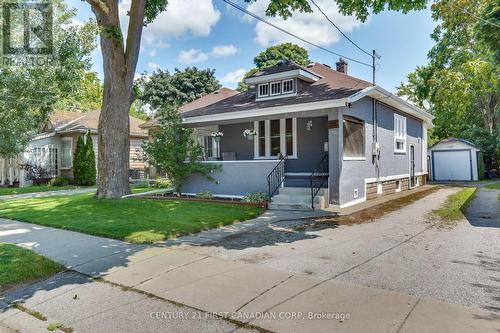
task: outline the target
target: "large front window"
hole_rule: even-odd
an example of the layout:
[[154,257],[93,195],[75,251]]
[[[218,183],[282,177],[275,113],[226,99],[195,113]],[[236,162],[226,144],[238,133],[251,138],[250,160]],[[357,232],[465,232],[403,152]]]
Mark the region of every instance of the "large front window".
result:
[[72,167],[72,138],[63,138],[61,142],[61,168],[66,169],[68,169]]
[[257,140],[255,140],[255,158],[276,158],[282,155],[287,155],[290,157],[296,157],[296,144],[297,146],[296,137],[296,118],[289,118],[287,119],[280,119],[256,121],[254,127],[257,131]]
[[212,160],[220,158],[220,147],[219,142],[217,142],[215,138],[211,136],[201,136],[203,137],[199,137],[199,143],[201,146],[203,150],[203,156],[205,160]]

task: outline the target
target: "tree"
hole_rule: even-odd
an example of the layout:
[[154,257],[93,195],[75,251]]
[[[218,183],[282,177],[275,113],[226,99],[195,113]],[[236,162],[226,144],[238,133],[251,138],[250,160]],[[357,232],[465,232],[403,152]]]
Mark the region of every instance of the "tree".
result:
[[78,136],[73,162],[73,176],[75,184],[83,184],[84,182],[85,157],[86,153],[85,144],[82,136]]
[[139,87],[141,101],[148,104],[154,109],[159,110],[166,104],[173,108],[176,108],[201,97],[207,94],[218,90],[221,86],[215,75],[215,70],[211,69],[207,69],[201,70],[195,67],[187,67],[186,69],[180,70],[176,68],[174,73],[170,74],[169,72],[158,69],[149,76],[145,72],[137,82]]
[[[98,198],[106,198],[119,197],[130,192],[130,187],[128,182],[129,154],[129,120],[128,115],[131,104],[134,98],[133,89],[133,82],[139,53],[143,27],[154,20],[158,14],[166,9],[168,0],[131,0],[131,5],[128,12],[129,19],[125,41],[121,29],[118,8],[120,3],[115,0],[86,0],[90,5],[96,17],[100,32],[100,39],[104,71],[104,92],[102,109],[99,121]],[[366,20],[369,11],[380,12],[387,5],[389,9],[406,11],[425,8],[426,1],[422,0],[409,1],[399,0],[367,0],[363,1],[353,0],[335,0],[343,14],[354,14],[362,20]],[[285,19],[291,16],[293,11],[306,12],[313,12],[307,0],[271,0],[265,13],[270,16],[278,15]],[[251,3],[256,0],[244,0]]]
[[238,84],[238,91],[245,91],[251,87],[243,81],[251,76],[260,70],[276,65],[280,60],[291,60],[299,65],[306,66],[311,62],[309,58],[308,51],[304,48],[292,43],[284,43],[267,48],[265,51],[258,54],[254,59],[254,63],[256,67],[247,72],[242,80]]
[[86,137],[85,154],[85,168],[84,179],[85,185],[89,186],[91,185],[95,185],[96,181],[96,161],[94,149],[93,144],[93,138],[89,130]]
[[497,167],[500,162],[500,130],[498,126],[500,118],[500,64],[497,60],[498,50],[498,36],[492,36],[490,18],[500,11],[494,9],[490,1],[474,0],[464,3],[457,0],[436,2],[432,7],[433,19],[441,21],[434,30],[432,37],[436,43],[428,53],[429,63],[424,66],[417,67],[415,71],[408,75],[408,82],[398,87],[398,94],[407,97],[418,106],[429,106],[435,117],[434,122],[435,127],[430,133],[430,143],[452,136],[462,137],[473,142],[485,151],[489,167]]
[[161,111],[159,119],[159,129],[155,130],[152,134],[151,140],[143,144],[143,149],[146,162],[153,166],[160,172],[166,173],[173,185],[176,192],[181,194],[182,186],[191,174],[198,173],[204,176],[208,179],[213,180],[213,178],[209,175],[212,170],[221,168],[220,166],[200,163],[199,160],[202,155],[202,149],[196,142],[193,137],[193,130],[183,126],[181,116],[177,110],[166,105]]
[[[4,65],[0,70],[0,157],[13,157],[23,151],[31,138],[47,120],[49,115],[56,106],[65,104],[60,101],[68,101],[75,91],[79,90],[84,73],[91,68],[90,55],[95,47],[96,27],[94,23],[90,22],[80,27],[73,24],[72,19],[75,15],[74,11],[69,10],[65,4],[59,1],[54,1],[54,26],[53,33],[54,57],[56,65],[39,67],[33,66],[10,66]],[[23,55],[18,55],[12,59],[22,59]]]

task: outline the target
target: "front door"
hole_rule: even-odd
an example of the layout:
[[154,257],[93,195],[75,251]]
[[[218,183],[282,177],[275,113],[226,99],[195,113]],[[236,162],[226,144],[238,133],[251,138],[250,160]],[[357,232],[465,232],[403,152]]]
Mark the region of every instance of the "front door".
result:
[[416,186],[415,167],[415,147],[414,145],[410,145],[410,159],[409,163],[410,171],[410,188],[412,188]]

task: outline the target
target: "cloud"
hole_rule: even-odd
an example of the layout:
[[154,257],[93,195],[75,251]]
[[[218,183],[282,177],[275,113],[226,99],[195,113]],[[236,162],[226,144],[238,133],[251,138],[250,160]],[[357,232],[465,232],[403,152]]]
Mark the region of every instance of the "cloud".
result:
[[237,69],[237,70],[229,72],[220,79],[221,82],[233,83],[237,83],[241,81],[246,73],[247,71],[244,69]]
[[[313,5],[314,13],[306,13],[294,12],[291,18],[284,20],[279,17],[267,17],[267,20],[289,32],[295,34],[321,46],[328,46],[338,42],[341,37],[339,33]],[[308,45],[291,36],[280,31],[264,23],[246,16],[244,19],[249,22],[255,23],[256,42],[265,47],[279,43],[286,42],[292,42],[304,46]],[[337,24],[345,33],[349,33],[364,24],[352,16],[344,16],[339,13],[338,8],[334,1],[328,0],[315,0],[318,4],[331,20]],[[248,10],[265,18],[265,12],[270,0],[258,0],[247,7]]]
[[[149,53],[152,49],[165,48],[170,45],[164,40],[174,37],[180,37],[188,35],[196,37],[205,37],[209,35],[212,29],[220,19],[221,14],[214,5],[212,0],[169,0],[165,11],[159,14],[154,21],[146,26],[143,32],[142,47],[145,47]],[[126,34],[128,25],[129,18],[127,14],[130,8],[131,0],[122,0],[119,5],[120,20],[123,33]]]
[[234,45],[231,44],[227,45],[218,45],[213,47],[211,52],[211,56],[216,57],[221,57],[230,56],[235,54],[239,51],[238,50]]
[[212,47],[211,52],[205,52],[198,49],[181,50],[178,55],[177,60],[179,63],[186,64],[191,64],[203,62],[211,58],[218,58],[230,56],[235,54],[239,51],[234,45],[230,44],[228,45],[219,45]]
[[189,50],[181,50],[178,55],[177,60],[179,63],[186,64],[191,64],[203,62],[209,59],[209,54],[205,53],[198,49],[191,49]]
[[153,62],[149,62],[148,65],[148,66],[151,70],[155,70],[161,67],[159,64]]

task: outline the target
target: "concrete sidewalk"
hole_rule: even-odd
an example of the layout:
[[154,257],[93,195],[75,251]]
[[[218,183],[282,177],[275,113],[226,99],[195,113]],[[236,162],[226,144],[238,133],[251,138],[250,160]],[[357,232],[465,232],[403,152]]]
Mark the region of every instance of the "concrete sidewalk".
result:
[[[71,267],[78,272],[93,276],[99,276],[110,282],[135,289],[209,313],[215,312],[240,322],[247,322],[272,331],[291,332],[315,331],[320,332],[342,331],[359,332],[497,332],[500,328],[500,316],[494,313],[389,291],[352,285],[331,279],[320,279],[305,275],[293,275],[262,266],[220,259],[191,251],[189,247],[150,247],[85,235],[73,232],[0,219],[0,241],[15,243],[32,249]],[[122,315],[140,310],[140,306],[124,307]],[[32,297],[44,297],[37,291],[25,300],[29,302]]]
[[43,192],[28,193],[9,195],[0,195],[0,201],[3,200],[28,199],[33,198],[40,198],[53,196],[64,195],[72,195],[77,194],[92,193],[96,192],[96,188],[81,188],[83,189],[63,190],[58,190]]

